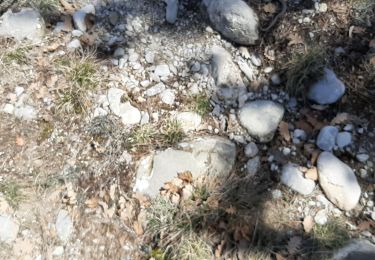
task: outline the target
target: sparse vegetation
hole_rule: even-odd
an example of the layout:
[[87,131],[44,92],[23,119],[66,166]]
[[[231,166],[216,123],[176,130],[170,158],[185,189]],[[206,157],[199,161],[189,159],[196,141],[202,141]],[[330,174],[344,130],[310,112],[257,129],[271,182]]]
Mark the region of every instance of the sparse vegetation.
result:
[[175,119],[167,119],[163,124],[161,128],[161,132],[162,136],[164,142],[168,144],[173,145],[181,141],[185,135],[183,131],[180,123]]
[[49,138],[52,133],[54,129],[54,127],[52,123],[47,121],[42,121],[41,123],[40,121],[41,130],[40,135],[38,139],[39,142],[43,142],[45,140]]
[[318,79],[323,75],[325,66],[327,65],[326,54],[323,48],[319,47],[312,47],[306,51],[306,53],[294,55],[291,60],[287,65],[287,78],[286,87],[288,92],[291,96],[304,97],[304,96],[309,85]]
[[5,54],[4,58],[4,62],[7,64],[12,64],[10,63],[14,62],[21,65],[24,64],[26,64],[28,60],[27,55],[27,51],[28,49],[24,47],[19,47],[21,48],[18,48]]
[[150,145],[155,141],[157,134],[157,132],[155,128],[150,124],[145,124],[137,127],[132,131],[128,139],[129,143],[133,146],[145,146]]
[[313,229],[313,237],[318,243],[321,248],[332,250],[341,247],[350,239],[350,235],[346,229],[344,223],[338,219],[331,219],[324,225],[315,225]]
[[210,100],[208,96],[206,94],[200,93],[200,94],[193,96],[190,101],[190,106],[192,110],[202,116],[204,116],[208,114],[210,110]]
[[26,198],[24,194],[22,192],[21,187],[18,183],[10,181],[11,182],[0,183],[0,193],[2,193],[9,204],[11,206],[14,208],[17,208],[22,201]]

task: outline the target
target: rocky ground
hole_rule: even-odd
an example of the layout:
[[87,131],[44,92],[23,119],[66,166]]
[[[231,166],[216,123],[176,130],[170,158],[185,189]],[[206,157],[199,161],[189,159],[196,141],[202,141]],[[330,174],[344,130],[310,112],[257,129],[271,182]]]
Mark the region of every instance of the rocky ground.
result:
[[319,1],[165,0],[86,0],[35,0],[31,1],[7,1],[0,5],[0,80],[0,258],[5,259],[262,259],[345,259],[355,251],[367,259],[374,259],[375,227],[375,119],[375,5],[372,0]]

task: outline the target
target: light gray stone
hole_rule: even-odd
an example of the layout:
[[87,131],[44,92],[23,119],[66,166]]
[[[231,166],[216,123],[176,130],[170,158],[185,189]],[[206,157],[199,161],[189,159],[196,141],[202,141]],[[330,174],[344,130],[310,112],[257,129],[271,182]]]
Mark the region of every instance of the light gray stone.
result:
[[259,150],[258,149],[257,145],[253,142],[252,142],[248,144],[247,144],[245,148],[245,154],[246,156],[251,158],[257,155]]
[[23,8],[18,12],[14,13],[10,10],[5,13],[0,19],[1,20],[0,27],[0,35],[12,37],[19,41],[27,39],[35,43],[42,41],[45,31],[45,24],[39,12],[30,8]]
[[9,216],[0,215],[0,241],[9,243],[15,240],[17,236],[19,228],[19,225]]
[[316,141],[317,146],[321,149],[325,151],[332,151],[333,147],[334,148],[336,141],[336,137],[338,133],[338,129],[336,127],[332,126],[324,126],[320,131]]
[[14,114],[17,118],[28,121],[31,120],[36,119],[37,115],[37,112],[33,106],[22,104],[19,105],[21,106],[16,106],[14,110]]
[[59,256],[63,255],[64,251],[64,250],[63,246],[57,246],[52,253],[53,256]]
[[181,128],[182,128],[184,132],[194,131],[195,130],[200,126],[202,119],[202,117],[198,114],[195,112],[181,112],[176,115],[176,120],[181,124]]
[[332,259],[335,260],[366,260],[375,259],[375,245],[366,240],[362,239],[357,239],[359,240],[354,240],[344,247],[338,250],[334,255]]
[[279,124],[283,117],[284,113],[284,108],[279,104],[271,101],[265,100],[257,100],[250,102],[246,103],[239,111],[239,120],[242,126],[245,127],[249,134],[261,142],[268,142],[272,140],[276,130],[277,130]]
[[159,94],[163,92],[166,88],[164,84],[164,83],[161,82],[149,88],[145,91],[145,95],[149,97],[151,97]]
[[325,105],[332,104],[336,102],[344,95],[345,91],[345,85],[338,79],[333,71],[329,69],[325,69],[323,77],[318,81],[310,87],[308,94],[308,98],[313,101],[321,105]]
[[5,104],[2,109],[2,111],[9,114],[13,114],[15,109],[14,106],[14,105],[7,103],[9,104]]
[[76,28],[81,31],[84,32],[88,29],[87,28],[85,20],[87,14],[95,14],[95,8],[93,5],[89,4],[90,5],[87,5],[81,9],[77,11],[73,14],[73,21]]
[[281,182],[293,190],[303,195],[308,195],[312,193],[315,187],[315,183],[313,180],[307,179],[303,177],[303,173],[299,170],[299,166],[291,163],[285,164],[282,170]]
[[126,92],[122,90],[117,88],[110,88],[108,91],[107,97],[110,109],[111,109],[112,113],[120,117],[121,117],[122,123],[125,125],[130,125],[137,124],[140,122],[141,118],[141,114],[139,110],[135,107],[130,104],[130,102],[121,102],[121,98],[125,93]]
[[348,132],[339,132],[336,137],[336,143],[339,148],[343,148],[351,144],[352,142],[352,135]]
[[261,157],[257,156],[256,157],[249,159],[246,164],[246,170],[248,175],[252,176],[256,174],[260,167],[260,158]]
[[358,183],[355,175],[350,167],[341,161],[331,153],[327,152],[322,152],[317,160],[317,164],[319,179],[319,183],[322,188],[328,199],[338,207],[343,210],[349,211],[354,208],[357,204],[359,200],[361,193],[361,189]]
[[156,75],[160,77],[168,77],[170,74],[170,70],[168,65],[166,64],[163,64],[156,66],[154,73]]
[[73,223],[69,214],[68,211],[64,210],[60,210],[57,216],[56,223],[55,222],[56,230],[57,234],[61,241],[66,242],[68,241],[71,236],[73,232]]
[[161,97],[162,102],[168,105],[173,105],[175,100],[175,96],[174,91],[170,89],[168,89],[164,90],[160,95],[160,99]]
[[165,1],[167,6],[166,7],[166,18],[167,22],[173,24],[175,23],[177,19],[178,9],[179,1],[177,0],[163,0]]
[[79,39],[73,39],[72,41],[67,44],[67,48],[70,50],[74,50],[82,47]]
[[364,153],[360,153],[356,155],[357,160],[361,162],[365,162],[369,159],[369,155]]
[[318,211],[314,218],[315,223],[316,223],[320,225],[324,225],[326,224],[328,220],[325,210],[322,210]]
[[256,14],[251,7],[248,6],[244,1],[240,0],[203,0],[204,3],[207,9],[208,15],[211,22],[214,28],[218,31],[225,37],[234,42],[245,45],[251,45],[255,43],[259,38],[258,31],[258,18]]
[[[228,177],[234,164],[236,155],[236,148],[235,144],[224,138],[216,137],[202,137],[179,146],[185,147],[180,150],[174,149],[168,149],[163,151],[159,151],[153,158],[152,163],[146,162],[149,166],[142,166],[142,171],[137,171],[136,184],[133,190],[147,194],[153,197],[157,196],[161,187],[163,187],[164,183],[172,180],[179,173],[187,171],[191,172],[194,178],[200,177],[217,178],[223,178]],[[152,170],[146,170],[152,168]]]

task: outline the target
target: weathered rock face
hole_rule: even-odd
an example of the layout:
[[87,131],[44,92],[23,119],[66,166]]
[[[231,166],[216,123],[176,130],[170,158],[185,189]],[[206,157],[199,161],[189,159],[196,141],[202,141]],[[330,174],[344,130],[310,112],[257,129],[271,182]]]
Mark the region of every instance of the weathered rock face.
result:
[[332,104],[338,101],[342,97],[345,92],[345,85],[338,79],[333,71],[329,69],[325,69],[323,77],[317,82],[310,87],[308,94],[308,98],[313,101],[319,104],[324,105]]
[[13,13],[12,11],[8,10],[0,19],[2,21],[0,24],[0,36],[7,36],[12,37],[19,41],[27,39],[35,43],[41,41],[45,31],[45,25],[44,21],[39,12],[30,8],[24,8],[19,12]]
[[317,163],[319,179],[319,182],[328,199],[338,207],[343,210],[350,210],[354,208],[357,204],[359,200],[361,192],[361,189],[358,183],[355,175],[350,167],[341,161],[331,153],[327,152],[323,152],[319,157]]
[[261,142],[267,142],[271,141],[278,126],[283,117],[284,112],[284,108],[280,105],[274,102],[265,100],[256,100],[258,101],[247,102],[239,111],[239,120],[243,127],[245,127],[250,135],[257,139]]
[[182,150],[172,149],[161,151],[142,160],[137,171],[136,184],[133,190],[147,194],[153,197],[157,196],[161,187],[163,187],[164,183],[173,179],[179,173],[187,171],[191,172],[194,178],[202,176],[223,178],[228,176],[234,164],[236,155],[236,148],[235,144],[225,138],[215,137],[206,137],[196,139],[188,143],[181,144]]
[[222,34],[222,35],[230,40],[239,44],[248,45],[254,44],[259,38],[258,31],[258,18],[256,14],[251,7],[248,6],[244,1],[240,0],[204,0],[204,3],[207,9],[208,15],[211,22],[214,28]]
[[298,169],[298,165],[295,165],[291,163],[287,163],[283,168],[282,171],[281,182],[293,190],[305,195],[312,193],[315,187],[315,182],[309,179],[307,179],[303,177],[303,173]]
[[224,101],[224,103],[229,104],[235,104],[240,96],[246,94],[246,89],[241,76],[241,72],[235,63],[233,62],[232,57],[225,49],[221,47],[216,46],[212,48],[212,72],[215,82],[217,89],[216,95],[219,99]]

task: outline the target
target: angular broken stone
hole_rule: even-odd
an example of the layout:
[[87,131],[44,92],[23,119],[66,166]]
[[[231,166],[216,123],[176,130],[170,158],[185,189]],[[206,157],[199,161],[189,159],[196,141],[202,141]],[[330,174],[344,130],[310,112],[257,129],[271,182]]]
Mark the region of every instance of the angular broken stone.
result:
[[238,116],[240,122],[243,127],[245,127],[249,134],[253,137],[257,139],[261,142],[268,142],[272,140],[275,132],[277,129],[279,124],[283,117],[284,113],[284,108],[279,104],[272,101],[264,100],[258,100],[246,103],[239,111]]
[[172,180],[179,173],[187,171],[191,172],[194,178],[202,176],[216,178],[223,178],[228,177],[234,164],[236,156],[236,145],[227,139],[219,137],[201,137],[187,143],[180,144],[183,148],[180,150],[170,148],[156,153],[152,159],[146,158],[138,168],[137,172],[136,183],[133,190],[144,193],[152,197],[157,196],[161,187],[163,187],[164,183]]
[[315,187],[315,182],[309,179],[307,179],[303,177],[303,173],[299,170],[299,166],[291,163],[285,164],[282,170],[281,182],[293,190],[304,195],[308,195],[313,192],[313,191]]

